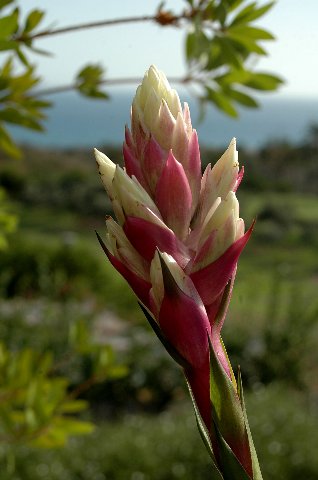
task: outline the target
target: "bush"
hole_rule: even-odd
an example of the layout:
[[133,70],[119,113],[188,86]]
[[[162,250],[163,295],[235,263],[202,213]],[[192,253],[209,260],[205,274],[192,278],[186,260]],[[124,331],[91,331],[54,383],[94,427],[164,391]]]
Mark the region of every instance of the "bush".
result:
[[[209,458],[197,431],[191,404],[187,403],[177,405],[169,411],[156,416],[125,416],[120,422],[104,423],[89,437],[73,439],[65,449],[46,452],[21,448],[16,450],[16,472],[9,474],[2,470],[1,480],[104,480],[171,480],[175,479],[196,480],[209,477]],[[251,396],[247,395],[247,405],[252,431],[261,463],[264,477],[273,480],[316,480],[318,473],[318,461],[316,453],[316,447],[318,440],[318,419],[316,414],[308,410],[308,405],[290,391],[277,384],[259,390]]]

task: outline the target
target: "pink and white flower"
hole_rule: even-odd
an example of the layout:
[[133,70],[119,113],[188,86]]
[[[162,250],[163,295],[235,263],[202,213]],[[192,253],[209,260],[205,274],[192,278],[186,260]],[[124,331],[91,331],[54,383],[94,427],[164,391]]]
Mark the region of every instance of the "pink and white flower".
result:
[[[103,184],[112,203],[118,224],[110,216],[106,221],[107,232],[105,243],[99,238],[106,254],[113,265],[127,280],[139,299],[152,315],[164,337],[184,360],[186,374],[202,417],[209,431],[211,431],[211,414],[209,372],[209,338],[219,361],[228,377],[232,380],[231,367],[221,341],[221,331],[232,289],[238,259],[251,234],[252,227],[245,233],[244,222],[240,217],[236,191],[243,177],[243,169],[239,170],[238,156],[235,138],[230,142],[229,147],[213,167],[209,163],[202,176],[200,154],[197,132],[192,127],[189,108],[186,102],[182,108],[177,92],[170,87],[164,74],[151,65],[137,91],[131,109],[131,129],[126,128],[123,152],[125,165],[123,169],[114,163],[104,154],[95,149],[96,159]],[[232,445],[232,449],[243,464],[246,455]]]

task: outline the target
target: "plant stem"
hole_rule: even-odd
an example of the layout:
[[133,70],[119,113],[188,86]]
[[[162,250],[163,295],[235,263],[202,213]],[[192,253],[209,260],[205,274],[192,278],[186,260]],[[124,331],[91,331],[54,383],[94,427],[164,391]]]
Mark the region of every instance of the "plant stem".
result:
[[41,31],[32,35],[24,36],[23,34],[15,38],[16,41],[32,41],[33,39],[40,38],[72,32],[87,29],[109,26],[113,26],[121,24],[134,23],[153,21],[163,26],[173,25],[177,26],[179,21],[183,19],[189,19],[193,16],[192,12],[185,11],[178,15],[174,15],[163,11],[159,11],[154,15],[147,15],[127,17],[118,18],[78,24],[76,25],[71,25],[55,29]]
[[[51,95],[70,91],[78,89],[76,84],[70,84],[68,85],[63,85],[55,87],[44,89],[34,92],[34,96],[38,97],[41,96]],[[141,79],[140,77],[130,77],[120,78],[116,78],[106,79],[100,82],[99,85],[119,86],[122,85],[136,84],[140,83]],[[195,81],[195,79],[189,76],[183,77],[169,77],[169,81],[172,83],[184,84],[184,85],[189,83]]]

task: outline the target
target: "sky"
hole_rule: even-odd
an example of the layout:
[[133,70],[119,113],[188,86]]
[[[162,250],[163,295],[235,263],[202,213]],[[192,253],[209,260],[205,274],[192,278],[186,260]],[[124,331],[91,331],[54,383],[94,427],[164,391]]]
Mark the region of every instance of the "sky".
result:
[[[52,52],[53,56],[47,57],[37,55],[33,58],[39,67],[39,72],[43,78],[46,86],[57,86],[71,83],[77,73],[86,63],[99,63],[106,68],[108,78],[133,76],[141,77],[150,64],[154,63],[169,76],[181,76],[186,70],[183,51],[184,30],[170,27],[163,28],[152,23],[141,23],[94,29],[36,40],[36,46]],[[269,53],[268,57],[259,60],[256,69],[280,75],[286,82],[277,95],[298,97],[309,96],[318,98],[317,78],[318,74],[318,0],[277,0],[276,4],[268,14],[259,20],[259,24],[273,33],[277,40],[263,44]],[[160,0],[18,0],[23,12],[27,12],[34,7],[47,11],[43,27],[51,26],[58,27],[79,23],[106,19],[155,13]],[[176,12],[181,11],[185,3],[181,0],[167,0],[166,5]]]

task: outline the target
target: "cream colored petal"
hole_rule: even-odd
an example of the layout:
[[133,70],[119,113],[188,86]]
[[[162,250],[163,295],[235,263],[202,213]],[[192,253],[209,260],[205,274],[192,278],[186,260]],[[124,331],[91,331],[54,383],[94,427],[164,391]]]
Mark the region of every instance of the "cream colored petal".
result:
[[229,191],[233,189],[239,170],[238,153],[236,149],[236,140],[237,139],[233,138],[228,148],[225,152],[212,168],[211,176],[211,180],[213,185],[213,189],[216,195],[225,198]]
[[103,184],[106,190],[110,197],[112,197],[112,183],[116,169],[116,165],[103,153],[99,151],[95,147],[94,152],[99,171]]

